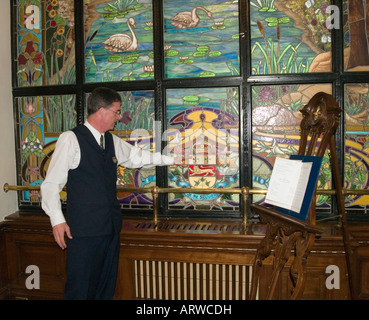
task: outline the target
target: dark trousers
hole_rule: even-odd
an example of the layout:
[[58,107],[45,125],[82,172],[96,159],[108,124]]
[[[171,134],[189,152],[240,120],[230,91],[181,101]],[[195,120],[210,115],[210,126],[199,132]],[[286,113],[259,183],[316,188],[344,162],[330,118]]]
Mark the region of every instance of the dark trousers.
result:
[[68,239],[67,249],[66,272],[67,277],[65,287],[64,298],[70,300],[111,300],[114,294],[117,276],[119,256],[119,233],[114,235],[91,237],[77,237],[72,239]]

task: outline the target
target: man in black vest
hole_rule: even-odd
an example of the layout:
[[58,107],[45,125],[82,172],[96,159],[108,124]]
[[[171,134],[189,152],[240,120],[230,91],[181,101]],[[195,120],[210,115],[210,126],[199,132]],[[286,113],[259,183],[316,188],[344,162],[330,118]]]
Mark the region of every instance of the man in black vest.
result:
[[[56,144],[46,177],[41,186],[42,202],[42,209],[49,215],[55,240],[62,249],[67,248],[65,299],[112,299],[114,294],[118,267],[119,247],[119,236],[122,225],[122,220],[119,203],[116,197],[117,165],[132,168],[137,168],[155,165],[170,165],[182,163],[182,157],[170,157],[156,153],[152,153],[131,145],[109,132],[120,118],[121,106],[121,95],[112,89],[102,87],[94,89],[88,98],[87,105],[88,118],[84,124],[61,134]],[[61,209],[60,192],[67,185],[67,213],[65,219]]]

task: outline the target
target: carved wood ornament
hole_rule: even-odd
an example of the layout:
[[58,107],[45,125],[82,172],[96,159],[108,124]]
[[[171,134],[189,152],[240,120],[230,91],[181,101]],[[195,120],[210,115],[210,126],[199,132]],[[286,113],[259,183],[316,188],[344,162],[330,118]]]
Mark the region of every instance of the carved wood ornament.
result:
[[[300,299],[303,293],[306,280],[305,266],[307,257],[314,243],[316,235],[322,232],[316,225],[316,195],[315,193],[306,222],[302,221],[279,212],[272,208],[256,204],[251,205],[252,210],[259,215],[261,222],[265,223],[267,227],[265,238],[261,242],[257,250],[254,263],[251,292],[251,299],[256,299],[258,280],[261,274],[260,270],[263,266],[263,261],[272,254],[273,259],[270,283],[267,294],[258,298],[263,299],[274,299],[280,273],[292,255],[292,261],[289,269],[292,286],[290,299]],[[334,134],[339,122],[339,116],[342,111],[332,95],[320,92],[311,98],[309,102],[301,111],[303,118],[300,125],[301,132],[298,155],[323,156],[329,144],[331,154],[332,168],[334,181],[336,186],[341,217],[345,220],[344,206],[341,186],[334,143]],[[346,243],[347,233],[344,237],[345,245]]]

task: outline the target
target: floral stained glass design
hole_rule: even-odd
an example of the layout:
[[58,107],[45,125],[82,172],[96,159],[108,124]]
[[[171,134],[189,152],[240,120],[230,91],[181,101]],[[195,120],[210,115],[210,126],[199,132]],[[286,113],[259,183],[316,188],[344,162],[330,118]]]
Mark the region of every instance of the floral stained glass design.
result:
[[[75,95],[70,96],[33,96],[18,98],[16,99],[17,113],[17,131],[18,171],[18,178],[21,184],[25,186],[37,186],[41,184],[46,174],[49,162],[55,146],[55,144],[60,132],[73,128],[76,124],[75,101]],[[21,204],[30,205],[38,205],[40,200],[40,196],[39,192],[33,191],[22,191],[20,198]],[[65,201],[65,193],[61,198]]]
[[16,7],[17,17],[17,80],[19,87],[52,85],[71,84],[75,83],[75,72],[74,17],[74,0],[19,0]]

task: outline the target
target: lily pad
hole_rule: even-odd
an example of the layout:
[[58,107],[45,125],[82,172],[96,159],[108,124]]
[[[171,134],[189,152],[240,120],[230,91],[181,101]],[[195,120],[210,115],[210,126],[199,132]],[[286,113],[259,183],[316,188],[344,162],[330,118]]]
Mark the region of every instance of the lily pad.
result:
[[203,72],[202,72],[198,75],[201,77],[213,77],[217,75],[213,72],[209,71],[205,71]]
[[139,74],[140,79],[141,78],[145,78],[154,77],[154,73],[152,72],[147,72]]
[[224,25],[213,25],[211,28],[215,30],[221,30],[226,28],[226,26]]
[[139,56],[139,54],[137,54],[133,53],[135,54],[130,54],[125,56],[122,62],[124,64],[130,64],[136,62]]
[[176,63],[179,64],[190,64],[194,62],[195,61],[191,59],[188,59],[184,60],[177,60]]
[[209,50],[209,46],[198,46],[197,49],[198,52],[207,52]]
[[270,27],[274,27],[281,24],[286,24],[290,22],[290,19],[287,17],[275,18],[277,17],[269,17],[264,20],[268,23],[269,28]]
[[209,51],[209,56],[212,57],[216,57],[221,55],[223,53],[220,51],[211,51],[210,53]]
[[110,14],[112,13],[102,13],[101,16],[106,20],[113,20],[116,16],[116,14],[114,13]]
[[203,52],[197,52],[193,53],[193,56],[196,57],[204,57],[205,55],[205,53]]
[[164,54],[167,56],[174,56],[178,55],[179,52],[177,50],[171,49],[173,50],[169,50]]
[[261,12],[275,12],[276,10],[276,9],[268,7],[263,7],[258,11]]
[[125,78],[124,76],[122,80],[125,81],[132,81],[136,80],[134,77],[130,76],[125,76]]
[[183,99],[184,103],[188,105],[197,105],[199,101],[199,97],[197,96],[190,95],[188,96],[184,96]]
[[118,62],[122,60],[122,57],[117,55],[113,55],[109,57],[108,60],[110,62]]

